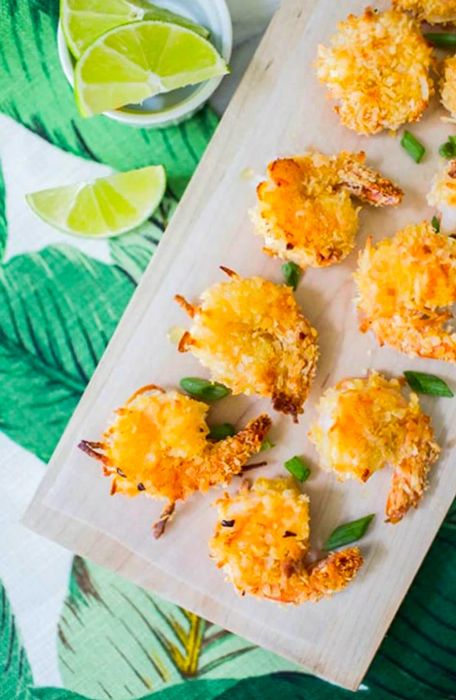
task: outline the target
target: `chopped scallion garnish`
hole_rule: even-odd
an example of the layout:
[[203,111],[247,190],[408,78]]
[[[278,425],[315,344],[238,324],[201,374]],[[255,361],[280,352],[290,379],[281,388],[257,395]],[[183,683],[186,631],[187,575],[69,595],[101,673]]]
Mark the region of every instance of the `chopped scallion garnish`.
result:
[[357,520],[341,525],[334,530],[323,546],[324,550],[329,551],[356,541],[363,537],[375,515],[371,514]]
[[420,372],[408,371],[404,371],[404,375],[411,389],[417,393],[445,397],[453,397],[454,394],[445,381],[438,377],[437,376]]
[[286,285],[292,287],[294,291],[296,290],[300,280],[302,273],[301,268],[296,264],[292,262],[287,262],[282,265],[282,271]]
[[431,224],[435,232],[438,233],[440,232],[440,222],[437,216],[433,216],[432,221],[431,219]]
[[307,480],[310,475],[311,471],[307,464],[305,463],[303,459],[297,456],[295,456],[288,460],[284,464],[285,468],[299,481],[303,482]]
[[187,377],[180,380],[180,385],[182,389],[194,398],[209,403],[219,400],[229,395],[232,392],[227,387],[220,383],[216,382],[213,383],[205,379],[193,377]]
[[443,143],[439,148],[439,153],[443,158],[447,159],[451,159],[456,157],[456,144],[450,137],[447,142]]
[[235,435],[236,431],[235,427],[229,423],[225,423],[217,425],[211,426],[208,436],[209,440],[219,441],[224,439]]
[[265,439],[264,439],[261,445],[260,452],[263,452],[273,448],[276,445],[272,441],[267,438]]
[[451,49],[456,48],[456,33],[436,32],[429,32],[424,34],[425,39],[434,46],[441,48],[449,48]]
[[415,136],[408,131],[404,131],[401,141],[401,145],[404,149],[411,157],[416,163],[420,163],[425,153],[425,147],[417,140]]

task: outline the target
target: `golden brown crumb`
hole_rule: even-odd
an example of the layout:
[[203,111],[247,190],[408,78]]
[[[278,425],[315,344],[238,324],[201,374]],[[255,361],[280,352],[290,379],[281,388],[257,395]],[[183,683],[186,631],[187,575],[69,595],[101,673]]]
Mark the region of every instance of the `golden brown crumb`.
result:
[[412,393],[408,399],[402,394],[400,381],[394,379],[388,380],[374,371],[368,378],[345,379],[326,391],[321,398],[318,407],[318,419],[311,428],[309,438],[315,445],[324,468],[335,471],[340,479],[354,478],[364,482],[388,463],[395,468],[386,507],[386,514],[389,522],[397,523],[411,507],[416,507],[426,488],[429,469],[438,458],[440,449],[436,443],[429,416],[422,414],[417,395]]
[[430,223],[425,221],[420,224],[407,226],[389,239],[385,239],[374,245],[369,241],[359,256],[357,271],[354,276],[358,291],[357,305],[361,320],[360,328],[363,332],[372,329],[380,345],[386,344],[409,355],[456,362],[456,334],[447,326],[452,316],[450,307],[456,300],[456,240],[436,233]]
[[451,22],[456,21],[456,0],[393,0],[393,8],[409,12],[419,20],[434,24]]
[[338,33],[330,40],[330,47],[320,46],[318,51],[317,72],[319,80],[327,85],[331,97],[338,102],[336,111],[344,125],[360,134],[374,134],[384,129],[397,130],[402,124],[419,120],[428,105],[434,87],[429,75],[432,50],[425,41],[415,20],[403,13],[392,10],[379,13],[368,7],[360,17],[352,15],[338,25]]
[[296,263],[302,267],[325,267],[341,261],[353,249],[358,228],[359,203],[355,206],[352,197],[375,206],[397,205],[401,200],[403,192],[396,185],[365,165],[365,152],[351,153],[343,151],[336,156],[327,156],[318,152],[308,152],[298,157],[278,159],[269,164],[267,174],[269,178],[257,187],[258,208],[251,213],[257,233],[265,239],[265,253]]
[[444,161],[441,167],[432,181],[431,189],[427,196],[427,200],[430,205],[435,207],[440,211],[439,230],[440,233],[446,233],[452,235],[456,230],[456,158],[448,161]]
[[450,113],[452,118],[456,120],[456,56],[453,55],[446,58],[443,65],[442,77],[440,86],[441,90],[441,100],[443,105]]
[[258,277],[244,279],[229,270],[230,280],[213,286],[203,292],[199,306],[192,305],[179,296],[175,298],[193,319],[192,327],[180,343],[180,351],[191,351],[210,372],[213,379],[228,386],[234,394],[260,395],[271,398],[275,409],[297,418],[307,397],[311,382],[314,376],[318,357],[317,334],[302,314],[290,288],[284,285],[279,285]]
[[258,479],[251,490],[244,486],[234,497],[227,494],[216,502],[218,517],[215,533],[209,544],[211,556],[218,567],[222,568],[227,578],[242,595],[247,594],[284,603],[300,604],[306,601],[317,601],[345,588],[357,573],[363,562],[359,549],[355,547],[329,554],[325,559],[311,566],[305,564],[305,556],[309,547],[309,498],[301,493],[292,479],[279,478],[275,479]]
[[207,440],[209,429],[206,422],[208,405],[174,391],[165,391],[155,386],[147,386],[135,393],[124,406],[116,411],[116,417],[99,442],[81,441],[80,448],[103,464],[104,475],[112,477],[112,493],[120,493],[133,497],[143,493],[152,497],[167,500],[168,504],[155,528],[156,535],[161,535],[166,524],[173,514],[175,501],[187,499],[195,491],[206,492],[211,486],[228,484],[234,475],[239,474],[251,456],[259,452],[264,438],[271,424],[270,418],[264,414],[251,421],[235,435],[215,443]]

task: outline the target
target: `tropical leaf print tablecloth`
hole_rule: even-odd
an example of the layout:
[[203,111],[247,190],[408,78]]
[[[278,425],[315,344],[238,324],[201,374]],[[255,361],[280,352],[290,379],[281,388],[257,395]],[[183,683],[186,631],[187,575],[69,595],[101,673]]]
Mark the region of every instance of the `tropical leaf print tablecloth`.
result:
[[[42,474],[46,464],[158,242],[177,203],[218,121],[208,107],[181,126],[161,131],[132,130],[101,117],[86,122],[77,116],[70,89],[59,68],[55,39],[58,8],[57,0],[1,0],[0,49],[0,533],[0,700],[64,700],[150,698],[157,700],[203,700],[237,698],[338,700],[352,695],[306,674],[293,665],[169,603],[25,530],[18,521]],[[456,697],[456,510],[448,516],[359,693],[362,697],[379,699],[449,700]],[[25,205],[23,195],[28,191],[155,163],[164,163],[170,181],[165,199],[153,218],[139,229],[116,240],[95,242],[66,238],[35,218]]]

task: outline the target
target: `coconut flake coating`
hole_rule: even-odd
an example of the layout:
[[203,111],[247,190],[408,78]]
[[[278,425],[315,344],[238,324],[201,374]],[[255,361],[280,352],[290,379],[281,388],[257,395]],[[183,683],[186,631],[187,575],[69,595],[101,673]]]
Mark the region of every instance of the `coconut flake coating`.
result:
[[[352,153],[344,151],[332,157],[318,152],[308,152],[296,157],[279,159],[270,163],[267,170],[267,179],[259,184],[257,189],[258,207],[251,213],[257,232],[265,241],[264,251],[268,254],[297,264],[301,267],[325,267],[339,262],[345,258],[354,247],[358,226],[359,202],[368,203],[374,206],[387,206],[396,205],[401,201],[403,193],[397,185],[366,166],[364,152]],[[357,203],[353,202],[354,196],[358,199]]]
[[398,232],[391,238],[385,239],[374,245],[370,240],[359,256],[358,268],[354,276],[358,291],[357,302],[361,331],[372,330],[380,345],[386,344],[408,355],[454,362],[456,358],[456,335],[448,324],[453,318],[450,307],[456,302],[456,239],[436,233],[429,222],[425,221],[419,224],[408,226]]
[[365,482],[378,470],[389,464],[395,468],[386,507],[387,520],[394,523],[399,522],[411,507],[416,507],[426,489],[430,467],[438,458],[440,449],[435,440],[430,418],[422,413],[417,395],[412,393],[408,399],[403,393],[401,383],[396,379],[389,380],[373,371],[368,378],[348,378],[325,391],[318,404],[318,418],[311,428],[309,437],[317,449],[322,467],[334,471],[340,479],[352,478]]
[[330,97],[338,102],[335,109],[344,125],[360,134],[374,134],[386,129],[395,130],[404,124],[419,120],[428,105],[433,88],[430,76],[432,50],[423,37],[416,21],[404,13],[391,10],[379,13],[368,7],[362,16],[350,15],[346,20],[339,23],[337,33],[331,38],[329,47],[319,45],[317,63],[317,73],[319,80],[327,86]]
[[263,479],[256,480],[252,490],[248,483],[244,483],[238,493],[232,496],[226,494],[216,502],[218,520],[214,534],[209,544],[210,554],[216,565],[223,570],[227,578],[241,595],[247,594],[284,603],[300,604],[306,601],[317,601],[345,588],[356,575],[363,562],[359,549],[355,547],[329,554],[326,558],[313,565],[306,564],[305,557],[309,547],[309,501],[307,496],[301,493],[292,478]]
[[181,351],[191,351],[211,373],[213,379],[228,386],[234,394],[260,395],[271,398],[274,408],[295,418],[302,412],[316,369],[318,356],[317,333],[302,314],[290,287],[276,284],[259,277],[244,279],[228,270],[231,277],[229,281],[216,284],[205,291],[198,306],[191,305],[181,297],[176,298],[194,320],[189,332],[184,335],[179,347]]
[[456,21],[456,0],[393,0],[393,6],[395,9],[409,12],[419,20],[434,24],[444,23]]

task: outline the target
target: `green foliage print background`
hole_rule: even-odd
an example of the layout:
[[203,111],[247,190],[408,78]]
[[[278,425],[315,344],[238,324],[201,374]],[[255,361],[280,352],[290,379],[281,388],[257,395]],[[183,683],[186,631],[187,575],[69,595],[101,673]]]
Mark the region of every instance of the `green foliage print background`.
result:
[[[0,430],[44,461],[48,460],[160,238],[178,200],[216,126],[217,119],[208,108],[180,126],[158,131],[129,129],[100,117],[85,121],[78,117],[69,87],[60,70],[56,50],[57,0],[1,0],[0,45],[0,111],[42,138],[68,152],[122,170],[163,162],[170,178],[167,195],[153,218],[139,229],[110,243],[111,265],[93,259],[66,242],[14,257],[0,266]],[[63,688],[36,688],[4,586],[0,584],[0,700],[125,700],[129,698],[161,700],[293,699],[340,700],[353,695],[300,672],[290,664],[76,556],[56,638]],[[370,700],[450,700],[456,697],[456,510],[451,511],[376,657],[359,694]],[[0,174],[0,260],[4,256],[8,232],[4,181]]]

